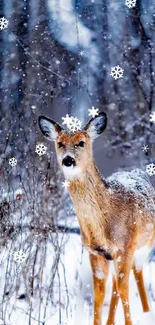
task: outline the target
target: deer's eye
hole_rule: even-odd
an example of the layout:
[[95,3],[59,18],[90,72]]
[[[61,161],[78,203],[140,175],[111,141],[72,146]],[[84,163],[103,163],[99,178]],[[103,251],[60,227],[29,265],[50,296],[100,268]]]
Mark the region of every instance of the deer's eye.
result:
[[65,145],[61,142],[58,142],[59,149],[60,148],[64,146]]
[[78,146],[83,147],[84,147],[84,143],[85,145],[84,141],[80,141],[78,145]]

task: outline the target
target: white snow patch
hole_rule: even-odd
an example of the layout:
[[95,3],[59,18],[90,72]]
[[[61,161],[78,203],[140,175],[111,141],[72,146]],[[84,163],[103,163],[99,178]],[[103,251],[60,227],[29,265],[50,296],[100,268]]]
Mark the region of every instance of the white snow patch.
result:
[[[84,325],[93,324],[93,307],[91,302],[89,306],[87,302],[88,296],[92,303],[93,302],[93,284],[89,288],[85,285],[92,282],[89,256],[86,250],[84,250],[83,261],[81,265],[81,249],[82,249],[80,237],[76,235],[70,235],[68,239],[62,259],[64,265],[64,269],[60,265],[59,270],[61,285],[61,294],[65,301],[66,294],[64,276],[64,271],[65,269],[65,275],[69,296],[68,319],[63,309],[61,309],[62,315],[62,325],[69,320],[69,325]],[[5,325],[29,325],[29,306],[26,300],[19,301],[16,296],[11,298],[7,306],[6,319]],[[137,324],[142,314],[142,322],[144,316],[145,322],[138,323],[140,325],[154,325],[155,323],[153,313],[147,313],[145,314],[141,312],[142,308],[139,296],[137,293],[137,287],[136,282],[131,271],[130,282],[130,291],[131,313],[133,324]],[[50,272],[54,254],[50,241],[47,245],[47,256],[44,267],[43,284],[44,295],[43,296],[43,304],[45,301],[45,297],[47,292],[48,284],[50,281]],[[151,284],[153,295],[155,291],[155,263],[151,263],[144,266],[144,277],[147,290]],[[49,303],[46,317],[44,318],[42,310],[41,313],[41,321],[45,320],[46,325],[59,325],[59,307],[55,313],[53,307]],[[108,314],[111,295],[111,276],[109,276],[105,302],[104,301],[103,315],[103,324],[106,324]],[[32,300],[33,305],[31,325],[38,325],[37,317],[39,308],[39,298],[36,294]],[[2,258],[4,263],[0,267],[0,290],[2,296],[3,288],[5,281],[5,272],[6,268],[4,264],[7,263],[7,255]],[[120,300],[116,316],[116,325],[124,325],[124,319],[122,305]],[[155,309],[155,302],[149,291],[147,294],[150,298],[150,305],[153,311]],[[54,286],[54,292],[58,292],[58,302],[59,300],[59,293],[58,291],[59,283],[57,280]],[[24,293],[24,282],[22,282],[18,293]],[[113,269],[114,269],[113,262],[110,262]]]
[[143,265],[147,260],[152,249],[152,248],[149,247],[149,246],[145,246],[141,248],[140,248],[137,250],[136,250],[134,258],[135,264],[135,266],[137,270],[141,270],[143,266]]
[[109,188],[108,190],[109,194],[113,194],[114,193],[113,189]]
[[139,169],[135,169],[129,172],[125,171],[119,172],[113,174],[109,177],[107,178],[107,182],[113,190],[114,189],[121,192],[122,188],[126,193],[128,196],[131,192],[139,202],[143,203],[145,209],[149,214],[155,218],[155,190],[152,185],[149,179],[147,174],[143,171]]
[[137,322],[137,324],[135,325],[154,325],[155,323],[155,316],[152,311],[144,313],[143,313],[140,318]]
[[109,268],[110,274],[111,274],[115,277],[116,277],[116,273],[115,266],[113,261],[110,261],[109,264]]
[[142,192],[145,188],[145,184],[148,190],[149,189],[150,191],[150,185],[152,188],[152,186],[148,178],[147,177],[146,173],[139,169],[134,169],[133,171],[127,172],[128,171],[117,172],[113,174],[109,177],[107,179],[109,183],[117,185],[123,185],[127,190],[131,190],[139,193],[139,189],[137,189],[138,184],[141,188]]

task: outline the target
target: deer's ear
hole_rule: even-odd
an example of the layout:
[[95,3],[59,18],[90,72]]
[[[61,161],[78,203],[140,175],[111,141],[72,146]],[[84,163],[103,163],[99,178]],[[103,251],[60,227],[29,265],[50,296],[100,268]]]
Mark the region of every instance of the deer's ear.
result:
[[93,141],[95,139],[102,134],[105,129],[107,125],[107,117],[106,113],[102,112],[100,112],[99,115],[94,118],[90,119],[88,123],[85,125],[84,129],[88,134]]
[[53,120],[50,119],[44,116],[39,116],[38,122],[41,130],[44,136],[50,140],[51,140],[55,141],[57,136],[58,136],[58,135],[63,129],[60,125]]

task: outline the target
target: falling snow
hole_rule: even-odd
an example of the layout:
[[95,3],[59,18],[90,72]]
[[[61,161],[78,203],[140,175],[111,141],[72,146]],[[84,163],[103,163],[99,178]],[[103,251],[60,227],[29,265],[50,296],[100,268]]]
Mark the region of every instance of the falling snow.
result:
[[129,304],[129,302],[128,301],[124,301],[123,304],[124,306],[128,306]]
[[10,158],[9,160],[9,164],[13,167],[17,165],[17,159],[13,157],[14,158]]
[[83,56],[84,55],[84,51],[82,49],[79,53],[80,56]]
[[142,149],[144,152],[148,152],[149,148],[148,145],[144,145],[142,148]]
[[121,278],[125,277],[124,276],[124,273],[120,273],[119,276]]
[[14,260],[15,262],[20,264],[24,263],[26,259],[26,254],[22,251],[20,250],[14,253]]
[[69,182],[65,180],[66,181],[62,182],[62,187],[66,188],[69,187],[70,183]]
[[47,148],[44,144],[40,143],[36,145],[36,147],[35,152],[40,156],[44,155],[45,153],[46,155]]
[[124,71],[120,66],[116,66],[111,68],[111,73],[110,74],[115,80],[119,79],[123,77],[123,73]]
[[68,114],[64,117],[62,117],[63,122],[62,124],[67,126],[70,131],[75,132],[81,129],[82,121],[81,121],[76,117],[69,116]]
[[89,114],[88,115],[93,117],[94,119],[94,117],[99,115],[99,109],[94,107],[93,105],[91,109],[88,109]]
[[1,17],[3,18],[0,18],[0,30],[3,30],[7,28],[8,26],[8,21],[5,17]]
[[153,123],[155,123],[155,110],[154,112],[150,114],[150,121]]
[[86,285],[87,290],[88,289],[91,288],[91,284],[90,283]]
[[62,117],[63,123],[62,121],[62,125],[66,125],[69,129],[72,122],[72,117],[68,115],[70,114],[65,114],[67,115],[64,117]]
[[75,132],[81,129],[82,122],[77,118],[76,117],[74,118],[73,116],[72,121],[69,127],[69,129],[73,132]]
[[125,5],[129,8],[134,8],[136,5],[137,0],[126,0],[125,3]]
[[151,176],[155,174],[155,164],[152,163],[146,166],[146,172]]

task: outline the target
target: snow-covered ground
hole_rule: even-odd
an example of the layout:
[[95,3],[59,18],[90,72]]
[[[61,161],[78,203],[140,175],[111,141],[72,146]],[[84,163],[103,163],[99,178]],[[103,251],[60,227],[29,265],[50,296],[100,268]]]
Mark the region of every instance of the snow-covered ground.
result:
[[[5,297],[1,296],[1,306],[3,306],[3,315],[1,315],[4,321],[0,322],[0,325],[36,325],[40,324],[45,325],[56,325],[60,324],[65,325],[93,325],[93,319],[92,310],[93,297],[91,273],[87,251],[82,251],[80,236],[76,235],[69,235],[62,255],[53,289],[54,293],[54,297],[51,297],[52,304],[47,303],[47,294],[51,278],[50,277],[50,272],[53,260],[53,249],[51,243],[47,243],[47,252],[42,275],[42,289],[36,287],[33,298],[29,302],[29,298],[21,299],[17,297],[27,292],[24,281],[21,281],[19,286],[17,296],[14,291],[10,296]],[[146,325],[150,325],[155,324],[155,320],[153,323],[146,321],[142,312],[141,304],[139,299],[135,282],[131,273],[130,287],[131,313],[132,311],[133,324]],[[152,262],[144,266],[145,280],[151,308],[155,313],[155,263]],[[8,251],[3,252],[3,258],[1,259],[0,276],[0,291],[2,294],[5,281],[6,281],[6,260],[8,264]],[[111,278],[109,278],[107,288],[107,293],[103,309],[103,325],[105,325],[108,313],[111,290]],[[120,302],[117,312],[116,325],[124,325],[124,321],[121,303]],[[15,274],[12,279],[15,283],[11,286],[18,285]],[[154,297],[151,297],[151,292],[154,293]],[[12,272],[14,268],[12,264]],[[31,315],[31,322],[30,319],[30,313]],[[141,319],[140,323],[137,322]],[[40,295],[42,296],[40,300]]]

